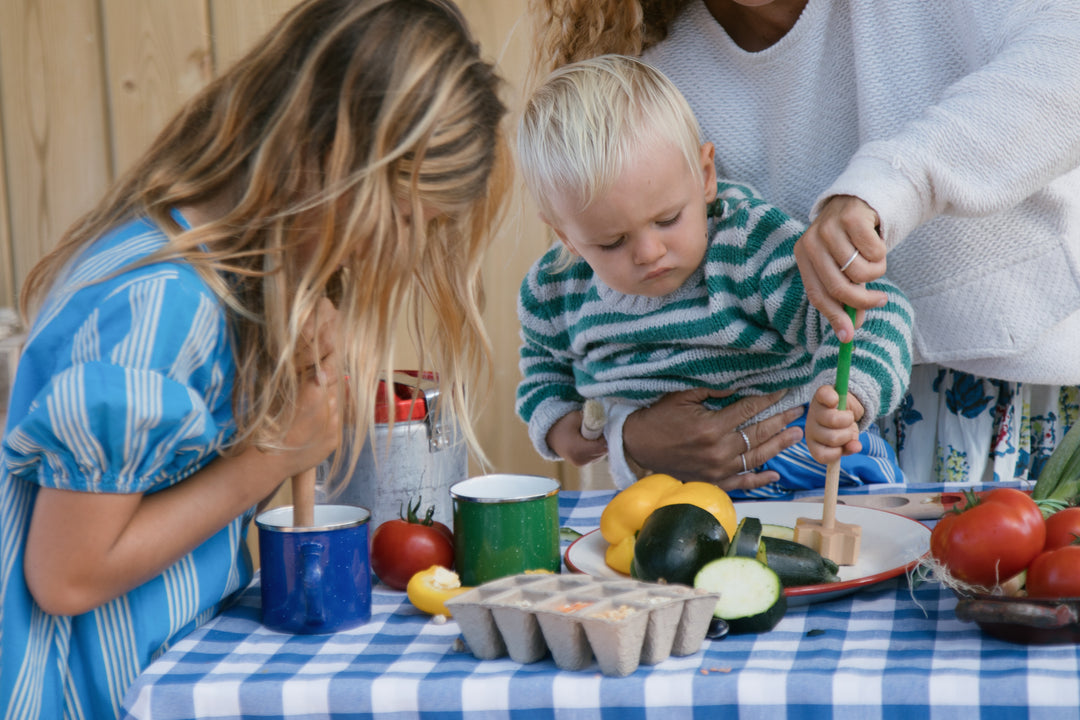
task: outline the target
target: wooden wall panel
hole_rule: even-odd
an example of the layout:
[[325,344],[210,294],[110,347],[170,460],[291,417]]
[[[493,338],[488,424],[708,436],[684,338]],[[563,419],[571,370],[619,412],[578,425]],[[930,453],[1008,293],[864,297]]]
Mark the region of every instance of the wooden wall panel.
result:
[[210,13],[213,38],[214,62],[216,72],[220,73],[223,69],[238,59],[290,8],[296,4],[296,0],[210,0]]
[[212,73],[208,9],[205,0],[105,0],[103,23],[106,38],[105,59],[111,111],[114,163],[117,173],[122,173],[146,148],[179,107],[210,80]]
[[9,220],[12,248],[12,270],[17,285],[36,261],[54,245],[63,229],[92,206],[110,179],[109,151],[96,0],[5,0],[0,3],[0,114],[2,118]]

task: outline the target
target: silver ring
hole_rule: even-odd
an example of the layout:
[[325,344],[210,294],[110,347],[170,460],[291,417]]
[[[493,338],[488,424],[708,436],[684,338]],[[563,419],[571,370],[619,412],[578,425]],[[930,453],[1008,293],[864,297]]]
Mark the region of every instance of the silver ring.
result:
[[751,449],[751,444],[749,439],[746,433],[741,430],[736,430],[741,436],[745,443],[746,447],[744,452],[749,452]]
[[859,256],[860,254],[857,249],[853,254],[839,269],[841,273],[845,272],[851,265]]
[[747,473],[748,469],[744,454],[740,454],[740,458],[742,463],[742,467],[743,467],[742,473]]

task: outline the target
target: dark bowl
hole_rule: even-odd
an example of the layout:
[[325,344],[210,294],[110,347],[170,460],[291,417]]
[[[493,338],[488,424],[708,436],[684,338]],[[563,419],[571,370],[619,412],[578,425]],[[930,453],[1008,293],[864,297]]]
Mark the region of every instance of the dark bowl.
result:
[[977,623],[986,634],[1012,643],[1045,645],[1054,644],[1071,644],[1080,642],[1080,598],[1042,599],[1023,597],[1006,597],[986,595],[964,595],[957,592],[958,600],[955,613],[960,621]]

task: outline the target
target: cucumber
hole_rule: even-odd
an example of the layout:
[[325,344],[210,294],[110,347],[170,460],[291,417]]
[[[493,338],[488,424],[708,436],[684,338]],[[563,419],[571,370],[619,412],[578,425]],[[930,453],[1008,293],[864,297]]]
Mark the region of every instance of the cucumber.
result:
[[778,538],[794,542],[795,531],[794,527],[785,526],[776,524],[767,524],[762,524],[762,537],[769,537]]
[[805,545],[780,538],[766,536],[762,538],[761,543],[765,563],[777,573],[785,587],[820,584],[839,581],[837,564]]
[[694,579],[694,587],[720,594],[713,615],[727,622],[730,634],[759,633],[772,630],[786,613],[787,602],[780,579],[776,572],[754,559],[746,557],[724,557],[710,562],[703,566]]
[[746,517],[739,522],[734,536],[731,540],[727,553],[728,557],[745,557],[754,558],[764,562],[760,555],[762,551],[760,542],[762,534],[762,524],[758,518]]

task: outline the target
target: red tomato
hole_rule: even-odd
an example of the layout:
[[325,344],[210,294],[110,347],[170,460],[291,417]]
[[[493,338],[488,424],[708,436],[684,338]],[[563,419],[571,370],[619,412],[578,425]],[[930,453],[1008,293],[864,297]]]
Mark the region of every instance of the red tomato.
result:
[[1032,562],[1027,571],[1026,584],[1028,596],[1034,598],[1073,598],[1080,597],[1080,545],[1067,545],[1041,554]]
[[1022,570],[1042,551],[1046,535],[1046,530],[1040,509],[1026,493],[1012,488],[998,488],[971,499],[973,503],[958,513],[949,513],[939,521],[932,532],[930,544],[931,553],[936,560],[944,565],[953,577],[963,582],[989,588],[1011,577]]
[[413,575],[434,565],[452,569],[454,565],[454,548],[452,531],[444,524],[433,520],[434,506],[430,507],[422,521],[416,514],[420,504],[419,499],[416,504],[409,507],[406,516],[384,522],[374,530],[371,540],[371,569],[385,585],[404,591]]
[[1046,519],[1046,540],[1044,548],[1044,553],[1074,543],[1080,535],[1080,507],[1069,507],[1054,513]]

